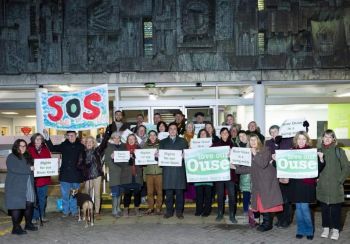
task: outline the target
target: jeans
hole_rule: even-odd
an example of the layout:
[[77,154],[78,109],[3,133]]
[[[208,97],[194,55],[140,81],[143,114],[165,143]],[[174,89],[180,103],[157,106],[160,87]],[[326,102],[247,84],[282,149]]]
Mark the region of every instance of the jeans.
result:
[[322,227],[327,227],[332,229],[336,229],[340,230],[341,226],[341,209],[342,203],[332,204],[328,204],[321,202],[320,203],[322,214]]
[[313,236],[314,230],[313,223],[311,215],[311,211],[309,205],[309,203],[296,203],[296,214],[297,230],[297,234],[302,235],[309,236]]
[[72,215],[76,215],[78,213],[77,204],[76,198],[71,197],[70,192],[71,189],[79,189],[80,187],[80,183],[73,183],[65,182],[61,181],[60,184],[61,193],[62,197],[63,213],[63,214],[68,215],[70,212]]
[[174,191],[176,196],[175,202],[175,205],[176,213],[180,214],[183,213],[184,207],[184,190],[182,189],[167,189],[165,190],[166,196],[166,201],[165,199],[166,205],[166,213],[172,215],[174,211]]
[[248,212],[251,199],[251,193],[247,191],[243,191],[243,209],[244,213],[247,213]]
[[[40,217],[40,215],[41,214],[42,219],[45,215],[46,202],[47,198],[47,197],[48,185],[44,185],[46,186],[36,187],[37,194],[38,200],[37,198],[38,204],[38,205],[34,210],[33,215],[33,219],[38,220]],[[40,213],[39,215],[39,207],[40,209]]]
[[217,182],[216,183],[217,200],[218,204],[218,212],[224,213],[224,206],[225,190],[225,186],[226,188],[228,193],[229,203],[229,211],[235,213],[236,205],[235,183],[231,181],[219,181]]

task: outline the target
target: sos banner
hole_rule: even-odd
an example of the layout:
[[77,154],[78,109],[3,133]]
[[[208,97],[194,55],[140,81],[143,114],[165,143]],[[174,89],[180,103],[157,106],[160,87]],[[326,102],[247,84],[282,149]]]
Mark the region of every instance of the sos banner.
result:
[[41,108],[42,110],[44,127],[48,128],[52,128],[60,130],[83,130],[108,126],[109,119],[108,98],[108,85],[102,85],[96,87],[74,92],[50,93],[46,93],[44,92],[40,94],[41,102]]

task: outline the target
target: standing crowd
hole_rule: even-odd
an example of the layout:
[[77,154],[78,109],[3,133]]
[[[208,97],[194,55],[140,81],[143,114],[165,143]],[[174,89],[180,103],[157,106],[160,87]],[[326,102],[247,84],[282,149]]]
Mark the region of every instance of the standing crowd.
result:
[[[186,200],[196,201],[195,216],[208,217],[212,211],[212,203],[216,198],[217,204],[216,222],[224,218],[226,201],[228,205],[228,216],[231,223],[237,223],[236,216],[238,199],[243,198],[243,212],[250,224],[257,227],[258,231],[267,231],[273,228],[273,218],[277,217],[276,227],[287,228],[293,221],[293,203],[295,207],[297,231],[295,238],[300,239],[304,237],[312,241],[315,231],[310,204],[318,202],[322,213],[322,229],[321,237],[337,240],[341,229],[341,209],[344,198],[343,184],[350,174],[350,164],[343,149],[338,147],[336,136],[333,130],[324,131],[321,139],[322,143],[318,150],[318,177],[309,179],[278,179],[276,173],[275,150],[296,150],[313,148],[308,133],[308,122],[304,121],[305,131],[301,131],[291,138],[282,138],[279,134],[279,128],[276,124],[269,128],[271,139],[266,141],[257,124],[253,121],[248,124],[248,130],[242,130],[240,125],[235,123],[233,115],[229,114],[218,136],[212,123],[204,121],[204,114],[200,112],[196,113],[194,122],[186,122],[184,115],[180,112],[176,113],[174,122],[168,124],[163,121],[160,114],[154,114],[155,129],[147,131],[142,114],[138,114],[136,126],[132,128],[123,119],[123,111],[116,111],[114,121],[102,132],[97,136],[98,144],[95,138],[90,136],[80,140],[75,131],[67,131],[65,141],[58,145],[53,145],[46,129],[43,134],[37,133],[32,136],[29,145],[25,140],[19,139],[15,141],[6,162],[8,171],[5,184],[6,205],[13,222],[12,234],[24,234],[28,231],[36,231],[38,221],[48,221],[45,217],[45,209],[48,187],[51,182],[50,177],[33,177],[33,159],[50,158],[52,152],[62,153],[62,160],[59,175],[63,209],[63,217],[76,216],[78,212],[76,199],[70,196],[70,190],[80,188],[82,183],[85,192],[94,198],[95,215],[99,216],[101,207],[101,183],[105,173],[109,174],[109,185],[112,198],[112,214],[117,218],[129,216],[132,196],[134,205],[134,214],[138,216],[154,214],[169,218],[175,216],[180,219],[184,219],[184,206]],[[229,146],[250,148],[252,156],[251,167],[231,165],[230,180],[187,184],[184,160],[181,167],[174,167],[153,165],[141,166],[135,164],[135,149],[153,149],[182,150],[190,148],[192,138],[212,138],[212,147]],[[114,162],[114,151],[130,151],[130,159],[124,162]],[[144,213],[140,209],[141,201],[146,197],[148,208]],[[122,142],[122,133],[129,128],[133,133],[128,135],[125,142]],[[158,140],[158,133],[168,132],[166,139]],[[204,128],[196,131],[196,124],[204,124]],[[19,224],[25,216],[25,229]],[[262,216],[262,223],[255,221]],[[104,163],[108,172],[103,172]],[[154,157],[158,160],[158,152]],[[165,210],[161,209],[165,202]]]

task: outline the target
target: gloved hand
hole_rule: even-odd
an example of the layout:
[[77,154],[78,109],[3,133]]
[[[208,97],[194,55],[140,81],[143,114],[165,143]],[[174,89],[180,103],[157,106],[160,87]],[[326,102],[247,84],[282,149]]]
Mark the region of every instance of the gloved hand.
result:
[[306,129],[306,132],[308,132],[309,123],[306,119],[303,123],[303,127],[307,128]]

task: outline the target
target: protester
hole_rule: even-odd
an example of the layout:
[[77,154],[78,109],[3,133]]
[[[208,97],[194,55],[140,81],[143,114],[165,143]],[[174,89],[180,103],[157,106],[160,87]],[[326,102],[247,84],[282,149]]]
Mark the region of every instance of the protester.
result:
[[113,158],[114,151],[126,151],[125,144],[121,144],[120,133],[116,131],[111,134],[111,141],[108,145],[105,151],[105,155],[104,159],[109,172],[109,185],[112,197],[112,215],[116,217],[121,217],[121,208],[120,210],[121,200],[122,189],[121,186],[121,175],[122,167],[120,163],[114,161],[114,156]]
[[[235,186],[237,179],[234,168],[229,171],[231,176],[230,180],[226,181],[219,181],[215,182],[217,196],[218,208],[217,214],[216,221],[220,221],[223,219],[224,213],[224,207],[225,189],[225,187],[228,193],[229,213],[229,218],[232,223],[237,223],[237,221],[235,217],[236,213],[236,195]],[[233,147],[233,144],[231,140],[229,130],[225,127],[220,130],[221,139],[218,142],[213,144],[213,147],[228,146],[231,148]]]
[[[184,208],[184,191],[186,188],[186,178],[184,162],[182,162],[182,167],[177,167],[163,166],[163,188],[166,194],[166,212],[163,218],[169,218],[173,216],[174,212],[174,194],[176,195],[175,206],[176,212],[176,216],[180,219],[184,218],[183,214]],[[185,139],[178,136],[178,125],[175,123],[170,123],[169,126],[169,138],[164,139],[160,142],[159,149],[174,150],[183,150],[188,148],[188,145]]]
[[136,134],[139,126],[143,125],[144,121],[144,115],[142,114],[138,114],[136,117],[136,126],[131,129],[132,132]]
[[[308,240],[312,240],[314,236],[314,228],[311,213],[310,207],[310,203],[314,203],[316,200],[316,179],[307,178],[309,179],[289,179],[290,189],[289,187],[290,195],[290,199],[292,203],[295,203],[296,207],[296,213],[297,231],[296,238],[301,239],[304,235]],[[297,149],[302,150],[311,148],[311,140],[307,132],[301,131],[294,136],[293,141],[293,149]],[[318,168],[321,172],[324,165],[323,155],[319,154],[320,159]]]
[[231,114],[227,114],[226,117],[225,121],[222,125],[232,126],[235,122],[234,116]]
[[138,146],[141,148],[143,148],[145,143],[146,143],[147,139],[146,128],[144,125],[140,125],[139,127],[138,125],[136,136],[141,140],[138,142]]
[[211,122],[207,122],[205,125],[205,129],[209,134],[209,135],[212,139],[213,144],[216,143],[217,143],[221,140],[220,139],[216,134],[215,128],[214,127],[212,123]]
[[75,131],[66,131],[66,140],[58,145],[53,145],[49,137],[48,131],[45,128],[44,133],[45,141],[51,152],[57,152],[61,153],[62,157],[62,162],[59,175],[60,185],[62,198],[63,212],[63,217],[67,217],[70,213],[73,217],[78,215],[77,203],[76,198],[70,197],[70,189],[80,189],[80,184],[83,180],[82,172],[77,166],[82,164],[81,160],[83,160],[84,149],[84,145],[79,142],[77,135]]
[[250,133],[254,134],[258,136],[262,144],[264,144],[265,138],[260,132],[260,130],[257,125],[255,121],[251,121],[248,125],[248,129],[249,133]]
[[168,131],[168,127],[166,123],[164,121],[160,121],[159,123],[158,121],[157,127],[157,131],[158,133],[162,132],[166,132]]
[[[41,217],[42,222],[47,222],[47,219],[45,218],[45,214],[47,199],[48,185],[52,184],[51,183],[51,176],[45,177],[36,177],[35,180],[36,191],[38,199],[37,198],[38,206],[34,210],[32,223],[36,224]],[[51,158],[51,153],[48,148],[45,144],[43,135],[39,133],[34,133],[30,139],[30,142],[27,149],[30,156],[34,159]]]
[[162,118],[160,113],[155,113],[153,117],[153,121],[154,125],[157,125],[161,120],[162,122]]
[[175,123],[177,125],[178,135],[183,135],[185,132],[185,128],[186,122],[183,114],[180,110],[178,111],[174,114],[175,120],[173,123]]
[[[161,215],[162,211],[163,195],[162,168],[156,164],[154,165],[148,165],[144,168],[144,172],[143,172],[146,177],[147,189],[147,195],[148,209],[145,214],[151,214],[155,212],[157,215]],[[145,144],[144,149],[149,149],[154,148],[158,150],[159,146],[159,141],[157,137],[157,131],[151,130],[148,134],[148,139]],[[154,203],[156,202],[156,208],[154,208]],[[156,201],[154,200],[155,193],[156,195]]]
[[283,210],[282,204],[283,202],[278,180],[276,176],[276,168],[271,164],[272,160],[270,151],[264,147],[258,136],[254,134],[249,134],[248,146],[251,150],[252,154],[252,162],[251,167],[241,166],[237,166],[236,172],[239,174],[251,173],[251,177],[252,187],[251,191],[252,195],[252,203],[251,203],[253,211],[260,212],[263,216],[263,222],[258,226],[257,230],[262,232],[270,230],[273,228],[272,222],[273,218],[272,213],[279,212]]
[[[212,193],[213,183],[211,182],[203,182],[199,183],[194,183],[196,194],[196,207],[195,216],[198,216],[207,217],[210,215],[212,207]],[[205,129],[201,129],[198,133],[198,138],[210,138],[209,134]]]
[[[6,207],[11,215],[13,227],[12,230],[12,234],[22,235],[27,233],[26,230],[35,231],[39,229],[32,224],[33,209],[35,200],[33,169],[33,160],[27,151],[27,143],[22,139],[17,139],[12,146],[12,153],[8,156],[6,161],[7,173],[5,183],[5,201]],[[25,219],[25,229],[23,230],[21,226],[21,222],[24,215]]]
[[234,145],[235,144],[238,142],[239,142],[238,133],[240,130],[240,126],[236,125],[238,124],[233,124],[230,129],[230,133],[231,139]]
[[98,147],[96,140],[91,136],[87,137],[85,149],[84,160],[79,162],[82,163],[78,166],[83,170],[83,174],[85,182],[85,192],[89,194],[94,200],[95,212],[98,216],[100,212],[101,202],[101,185],[103,174],[102,166],[103,164],[102,159],[104,155],[104,150],[106,149],[108,141],[111,134],[111,130],[108,126],[106,132],[103,136],[103,139]]
[[96,135],[96,139],[97,143],[101,143],[103,139],[104,132],[104,128],[99,128],[98,130],[98,134]]
[[[191,122],[187,122],[186,126],[186,130],[184,134],[184,139],[186,140],[188,145],[191,145],[191,140],[195,137],[194,128],[194,124]],[[195,199],[196,194],[195,192],[195,188],[193,184],[194,183],[187,183],[187,185],[185,193],[185,202],[193,202]]]
[[192,122],[188,122],[186,125],[185,129],[184,138],[187,141],[188,145],[189,145],[191,141],[194,137],[195,136],[194,129],[194,124]]
[[337,147],[337,141],[336,136],[333,130],[327,130],[323,132],[322,139],[322,143],[319,154],[324,158],[325,166],[318,179],[316,192],[317,194],[317,199],[320,203],[322,215],[322,225],[323,229],[321,237],[326,238],[330,237],[333,240],[339,240],[339,233],[341,226],[341,208],[344,201],[344,190],[343,185],[350,172],[350,165],[346,155],[343,149]]
[[129,124],[123,121],[124,113],[122,111],[118,110],[116,111],[115,112],[115,120],[109,125],[111,129],[112,132],[122,132],[128,129],[129,129]]
[[195,115],[195,120],[194,124],[203,124],[204,122],[204,118],[205,116],[203,112],[196,112]]

